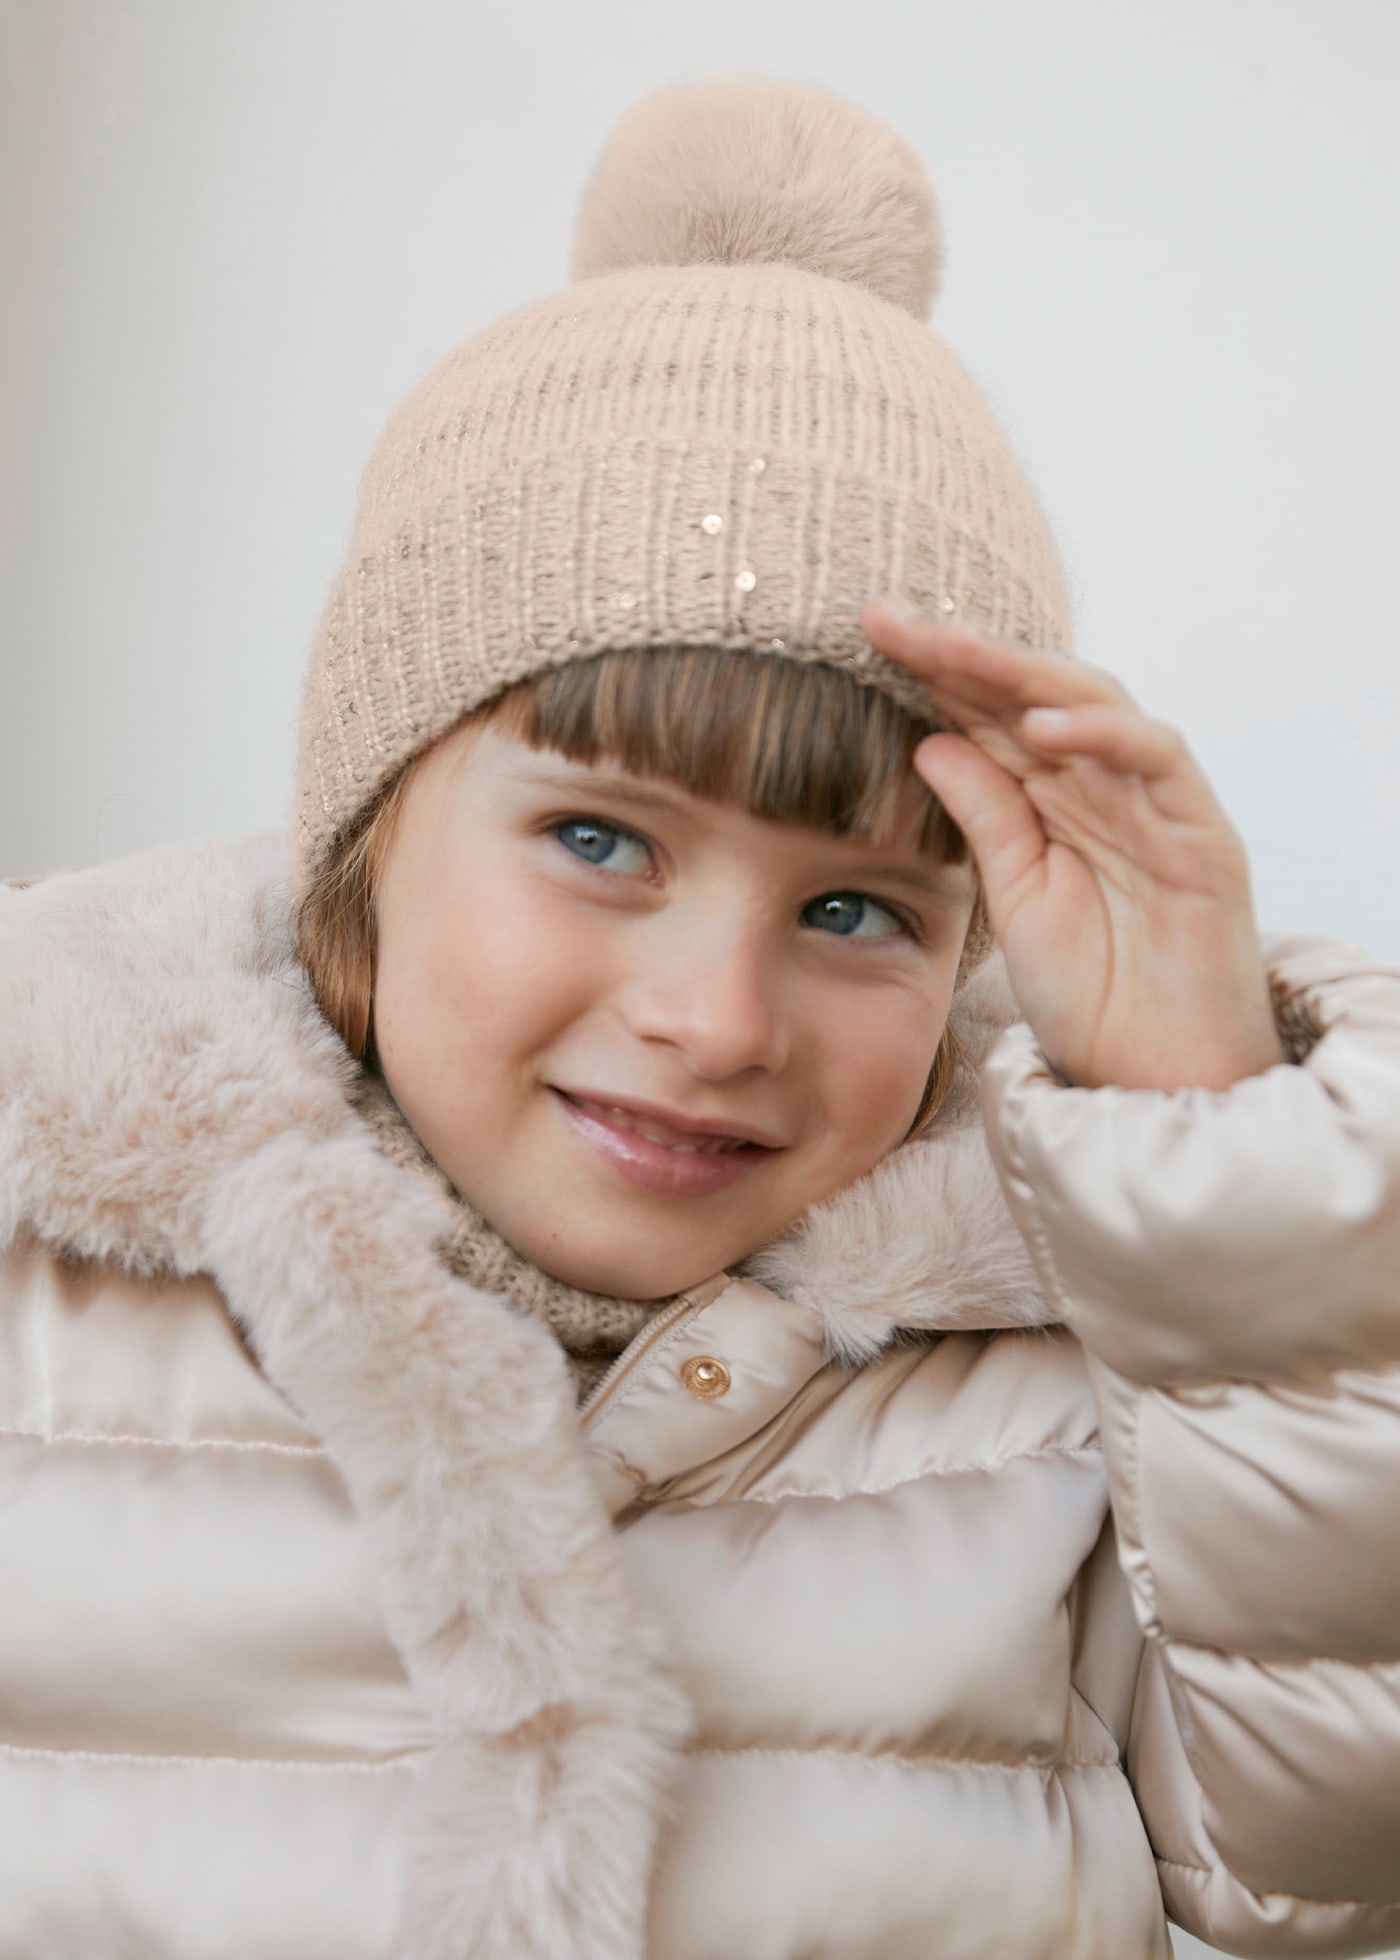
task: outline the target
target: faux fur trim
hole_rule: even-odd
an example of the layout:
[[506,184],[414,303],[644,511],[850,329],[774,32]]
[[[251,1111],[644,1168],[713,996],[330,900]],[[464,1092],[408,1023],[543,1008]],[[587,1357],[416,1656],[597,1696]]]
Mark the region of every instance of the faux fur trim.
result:
[[641,1959],[650,1865],[694,1720],[649,1609],[627,1578],[615,1532],[588,1470],[564,1353],[544,1326],[450,1275],[436,1249],[448,1216],[420,1178],[384,1160],[346,1099],[355,1064],[321,1017],[291,946],[277,838],[170,848],[0,894],[0,1252],[25,1231],[68,1253],[144,1272],[209,1273],[270,1378],[325,1439],[369,1538],[386,1624],[440,1738],[415,1789],[398,1960]]
[[[642,1955],[649,1868],[694,1720],[650,1611],[634,1591],[586,1459],[566,1357],[546,1326],[451,1274],[441,1251],[455,1217],[420,1177],[386,1159],[351,1103],[358,1068],[320,1013],[294,948],[281,835],[175,845],[0,892],[0,1252],[29,1232],[63,1253],[140,1273],[209,1274],[268,1376],[326,1443],[368,1533],[387,1627],[440,1737],[417,1788],[399,1960],[518,1960],[531,1955],[614,1960]],[[823,1317],[830,1353],[866,1359],[899,1327],[1017,1326],[1049,1318],[998,1184],[975,1105],[975,1077],[989,1042],[1015,1012],[996,953],[963,990],[956,1016],[969,1064],[938,1129],[814,1212],[753,1269]]]
[[744,1271],[784,1297],[812,1307],[824,1321],[827,1351],[855,1365],[868,1361],[902,1328],[943,1330],[1041,1326],[1060,1319],[1045,1297],[1024,1242],[1010,1215],[980,1129],[970,1125],[903,1149],[860,1183],[809,1212],[793,1234],[746,1261]]

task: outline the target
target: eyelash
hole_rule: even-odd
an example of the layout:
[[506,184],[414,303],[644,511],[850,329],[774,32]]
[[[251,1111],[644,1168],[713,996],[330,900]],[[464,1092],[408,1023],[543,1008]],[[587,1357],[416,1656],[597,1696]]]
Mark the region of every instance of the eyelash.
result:
[[[594,863],[565,843],[561,833],[574,826],[587,827],[638,843],[651,855],[653,847],[643,835],[624,826],[584,814],[551,821],[549,831],[575,861],[608,876],[624,877],[628,874],[609,871],[607,866]],[[829,897],[854,897],[862,899],[894,920],[900,929],[899,934],[872,936],[876,938],[905,937],[920,945],[924,938],[920,925],[892,903],[855,890],[840,889],[818,894],[808,905]],[[856,937],[850,934],[829,934],[835,938]]]

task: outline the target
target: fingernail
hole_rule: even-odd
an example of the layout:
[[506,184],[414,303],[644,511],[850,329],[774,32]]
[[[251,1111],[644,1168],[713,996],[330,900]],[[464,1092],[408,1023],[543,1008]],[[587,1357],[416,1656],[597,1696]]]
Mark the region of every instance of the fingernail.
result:
[[911,623],[920,617],[919,608],[903,598],[895,595],[882,595],[878,597],[878,602],[894,619],[904,624]]

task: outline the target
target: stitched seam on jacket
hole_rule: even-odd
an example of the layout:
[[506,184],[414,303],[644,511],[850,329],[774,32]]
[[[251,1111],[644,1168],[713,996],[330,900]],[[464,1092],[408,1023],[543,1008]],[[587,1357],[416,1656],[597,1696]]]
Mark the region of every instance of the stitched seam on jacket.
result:
[[807,1749],[758,1745],[735,1746],[707,1745],[688,1748],[689,1756],[724,1758],[747,1757],[806,1760],[823,1758],[872,1766],[891,1764],[905,1770],[921,1772],[951,1768],[972,1768],[1016,1774],[1052,1775],[1064,1770],[1121,1769],[1118,1757],[1067,1759],[1041,1764],[1026,1760],[1010,1761],[980,1758],[961,1758],[942,1755],[917,1757],[888,1752],[844,1750],[828,1746]]
[[1098,1443],[1079,1446],[1047,1445],[1021,1451],[1011,1451],[1001,1457],[943,1465],[932,1465],[891,1482],[876,1486],[865,1485],[842,1492],[791,1490],[769,1494],[749,1492],[719,1502],[734,1505],[749,1503],[779,1504],[793,1500],[840,1502],[849,1497],[883,1494],[910,1486],[931,1477],[967,1475],[996,1470],[1012,1463],[1058,1456],[1081,1458],[1102,1458],[1103,1451]]
[[1161,1616],[1153,1568],[1147,1550],[1143,1524],[1142,1429],[1146,1397],[1134,1384],[1128,1384],[1133,1397],[1131,1422],[1125,1434],[1123,1453],[1123,1482],[1131,1503],[1130,1525],[1134,1537],[1141,1550],[1141,1567],[1152,1625],[1144,1631],[1166,1638]]
[[[1397,1672],[1396,1686],[1400,1689],[1400,1655],[1370,1660],[1353,1660],[1338,1656],[1323,1654],[1271,1657],[1248,1654],[1165,1632],[1163,1637],[1167,1649],[1181,1648],[1211,1655],[1227,1661],[1238,1661],[1250,1667],[1292,1669],[1323,1665],[1346,1668],[1358,1673],[1380,1675],[1389,1669]],[[1195,1692],[1189,1684],[1182,1683],[1187,1694]]]
[[[621,1378],[605,1409],[589,1412],[584,1434],[595,1435],[620,1407],[649,1380],[659,1359],[673,1343],[689,1330],[694,1320],[704,1308],[680,1318],[653,1341],[653,1345],[638,1355],[633,1365],[631,1379]],[[729,1290],[728,1284],[721,1292]]]
[[1074,1326],[1072,1306],[1051,1250],[1048,1234],[1035,1195],[1034,1184],[1027,1172],[1019,1128],[1015,1123],[1002,1126],[1001,1132],[1011,1164],[1027,1195],[1025,1201],[1034,1242],[1033,1253],[1037,1252],[1044,1263],[1044,1272],[1041,1277],[1048,1277],[1047,1291],[1073,1332]]
[[1222,1864],[1213,1871],[1209,1868],[1190,1865],[1154,1854],[1156,1864],[1202,1879],[1210,1879],[1218,1875],[1225,1876],[1252,1900],[1281,1898],[1309,1905],[1359,1911],[1371,1914],[1391,1914],[1400,1909],[1396,1902],[1347,1899],[1323,1899],[1270,1886],[1264,1895],[1254,1892]]
[[152,1768],[169,1767],[190,1768],[207,1766],[320,1774],[378,1774],[390,1771],[412,1770],[421,1758],[417,1755],[374,1762],[331,1761],[325,1762],[302,1759],[271,1759],[203,1754],[106,1751],[52,1748],[16,1744],[0,1740],[0,1762],[6,1757],[51,1762],[82,1761],[103,1764],[125,1764]]
[[183,1440],[164,1437],[121,1434],[92,1434],[64,1431],[46,1432],[30,1429],[0,1425],[0,1437],[13,1437],[47,1444],[106,1445],[159,1448],[185,1452],[213,1449],[318,1457],[325,1457],[327,1453],[323,1446],[225,1438],[207,1438]]
[[1157,1864],[1192,1874],[1207,1879],[1213,1875],[1209,1867],[1192,1865],[1154,1853],[1154,1859]]

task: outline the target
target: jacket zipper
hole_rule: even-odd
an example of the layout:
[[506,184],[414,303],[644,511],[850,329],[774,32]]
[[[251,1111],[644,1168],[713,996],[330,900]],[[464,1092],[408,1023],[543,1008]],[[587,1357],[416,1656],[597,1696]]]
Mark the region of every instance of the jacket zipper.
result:
[[600,1379],[579,1414],[580,1426],[585,1429],[591,1426],[607,1401],[612,1401],[616,1388],[666,1333],[702,1309],[686,1294],[667,1308],[663,1310],[644,1326]]

